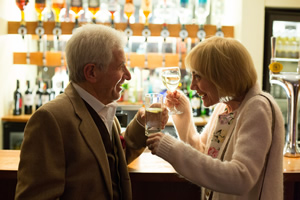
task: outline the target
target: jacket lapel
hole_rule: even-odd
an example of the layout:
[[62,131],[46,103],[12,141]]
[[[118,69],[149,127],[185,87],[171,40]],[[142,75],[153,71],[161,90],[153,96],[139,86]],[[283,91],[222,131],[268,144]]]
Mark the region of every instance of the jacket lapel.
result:
[[99,166],[103,173],[104,178],[109,191],[112,197],[113,194],[112,183],[110,175],[110,171],[108,161],[104,144],[101,137],[98,129],[85,105],[83,101],[73,86],[71,82],[68,86],[65,91],[65,93],[70,99],[74,107],[75,112],[79,118],[80,119],[79,130],[82,136],[92,152],[95,156],[98,162]]

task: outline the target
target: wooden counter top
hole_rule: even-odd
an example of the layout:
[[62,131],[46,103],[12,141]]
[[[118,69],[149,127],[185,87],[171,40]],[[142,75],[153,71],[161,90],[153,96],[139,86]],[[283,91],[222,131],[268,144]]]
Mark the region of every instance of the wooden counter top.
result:
[[[131,179],[133,191],[133,199],[142,199],[149,200],[158,198],[156,195],[163,199],[168,199],[172,195],[173,199],[194,199],[200,196],[200,187],[190,183],[175,172],[175,171],[171,165],[162,159],[152,154],[147,149],[143,154],[131,163],[128,167]],[[0,150],[0,187],[6,187],[7,199],[13,199],[16,184],[20,150]],[[298,190],[300,181],[300,158],[290,158],[284,157],[283,160],[284,188],[285,200],[295,199],[300,195]],[[147,198],[145,199],[145,192],[147,192]],[[152,188],[149,192],[148,188]],[[155,190],[155,193],[151,192]]]
[[24,123],[22,122],[26,123],[29,119],[31,116],[32,115],[7,115],[2,117],[2,121],[13,122],[20,122]]
[[[2,117],[2,121],[11,122],[17,122],[26,123],[29,119],[32,116],[30,115],[21,115],[17,116],[13,115],[7,115]],[[205,126],[208,121],[209,117],[203,116],[199,117],[194,117],[194,121],[196,126]],[[170,118],[167,123],[167,126],[173,126],[171,118]]]
[[[172,166],[167,162],[160,158],[152,154],[146,149],[144,153],[130,164],[128,166],[129,172],[136,173],[176,173]],[[17,171],[19,162],[20,150],[0,150],[0,172],[7,171]],[[283,169],[284,167],[283,173],[295,173],[300,174],[300,158],[293,158],[283,157]]]

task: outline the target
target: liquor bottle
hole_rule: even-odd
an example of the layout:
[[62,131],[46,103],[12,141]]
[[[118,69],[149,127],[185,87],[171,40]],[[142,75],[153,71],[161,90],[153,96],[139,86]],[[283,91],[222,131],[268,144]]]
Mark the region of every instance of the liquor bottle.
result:
[[143,13],[145,17],[145,26],[148,26],[149,24],[149,16],[152,11],[152,0],[142,0],[141,4],[141,8]]
[[182,83],[181,90],[189,99],[190,100],[191,100],[189,96],[189,89],[187,85],[187,82],[183,79]]
[[19,80],[17,80],[16,90],[14,92],[14,106],[13,115],[21,115],[22,113],[22,95],[19,88],[20,84],[19,86]]
[[119,6],[118,0],[108,0],[108,11],[110,12],[111,16],[111,27],[114,27],[114,22],[115,16],[114,16],[116,11],[118,10],[118,6]]
[[25,26],[25,14],[24,10],[29,1],[27,0],[16,0],[16,4],[20,10],[21,12],[21,25]]
[[92,22],[95,23],[96,23],[96,15],[97,13],[100,9],[100,0],[88,0],[88,9],[91,13],[92,15]]
[[61,81],[61,88],[59,94],[65,93],[64,92],[64,81]]
[[224,36],[224,33],[222,32],[222,28],[224,16],[224,0],[212,0],[211,7],[211,23],[216,25],[217,26],[217,30],[216,35],[222,37]]
[[83,1],[81,0],[71,0],[70,3],[70,11],[73,11],[75,14],[75,26],[78,26],[78,22],[79,24],[78,20],[80,15],[83,10]]
[[54,99],[55,99],[55,95],[56,97],[53,83],[52,79],[50,82],[50,86],[48,91],[49,93],[49,99],[50,101]]
[[178,13],[177,0],[164,0],[162,1],[157,1],[153,7],[153,21],[151,21],[155,24],[165,24],[163,23],[170,24],[177,24],[178,22]]
[[35,9],[37,13],[38,18],[38,22],[39,20],[41,23],[42,19],[42,13],[46,6],[46,0],[35,0]]
[[180,0],[179,3],[179,20],[181,25],[183,25],[191,23],[193,18],[193,1],[189,0]]
[[28,3],[28,0],[16,0],[16,3],[20,10],[23,11],[24,11],[25,7]]
[[124,7],[124,12],[127,18],[128,24],[129,24],[130,17],[131,17],[135,10],[134,3],[133,5],[133,0],[126,0]]
[[30,87],[30,82],[28,79],[26,82],[27,88],[24,94],[24,113],[27,114],[32,114],[32,109],[34,102],[34,100],[31,88]]
[[199,95],[198,95],[196,91],[193,91],[193,94],[191,100],[191,104],[194,118],[195,117],[199,117],[201,114],[201,99]]
[[54,12],[55,16],[55,22],[58,23],[60,22],[60,13],[65,4],[65,0],[52,0],[52,8]]
[[206,21],[206,19],[210,12],[210,0],[196,0],[195,3],[195,14],[197,18],[198,24],[200,25],[204,25]]
[[42,104],[43,105],[50,101],[50,94],[48,88],[48,82],[44,82],[43,85],[43,91],[41,96]]
[[40,81],[37,82],[38,87],[36,91],[35,100],[35,108],[36,110],[40,107],[42,106],[42,95],[43,91],[41,89],[40,85]]

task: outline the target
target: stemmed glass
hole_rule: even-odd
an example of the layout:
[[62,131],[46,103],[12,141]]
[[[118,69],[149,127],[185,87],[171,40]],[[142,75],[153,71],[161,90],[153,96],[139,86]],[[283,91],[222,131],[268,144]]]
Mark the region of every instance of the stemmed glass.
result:
[[[180,69],[179,67],[164,67],[162,68],[161,69],[160,76],[165,86],[166,86],[169,91],[174,92],[177,88],[179,84],[181,78],[181,74]],[[177,114],[181,114],[183,113],[175,108],[177,107],[173,106],[175,107],[169,108],[169,114],[172,115]]]

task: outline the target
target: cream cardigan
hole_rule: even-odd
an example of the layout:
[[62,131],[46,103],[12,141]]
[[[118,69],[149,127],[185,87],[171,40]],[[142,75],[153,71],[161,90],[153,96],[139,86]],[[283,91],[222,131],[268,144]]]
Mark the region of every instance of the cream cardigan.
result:
[[[261,199],[268,200],[283,200],[283,155],[284,137],[285,133],[283,117],[280,109],[274,100],[269,94],[262,92],[257,83],[247,94],[237,111],[236,119],[234,124],[229,130],[225,140],[219,152],[218,159],[214,159],[206,154],[210,145],[212,133],[216,124],[218,115],[223,112],[226,105],[221,103],[217,105],[208,123],[205,127],[201,134],[198,134],[194,125],[189,103],[187,99],[182,95],[181,101],[184,108],[184,114],[172,116],[180,141],[171,136],[165,135],[159,144],[157,151],[157,155],[169,162],[178,173],[190,181],[198,185],[215,191],[212,200],[254,200],[259,199],[259,195],[261,190],[263,177],[265,160],[271,144],[269,159],[265,177]],[[270,104],[266,98],[259,95],[261,92],[270,99],[275,111],[275,130],[272,137],[271,129],[272,123],[272,112]],[[220,157],[227,142],[228,144],[227,149],[224,153],[224,161],[220,161]]]

